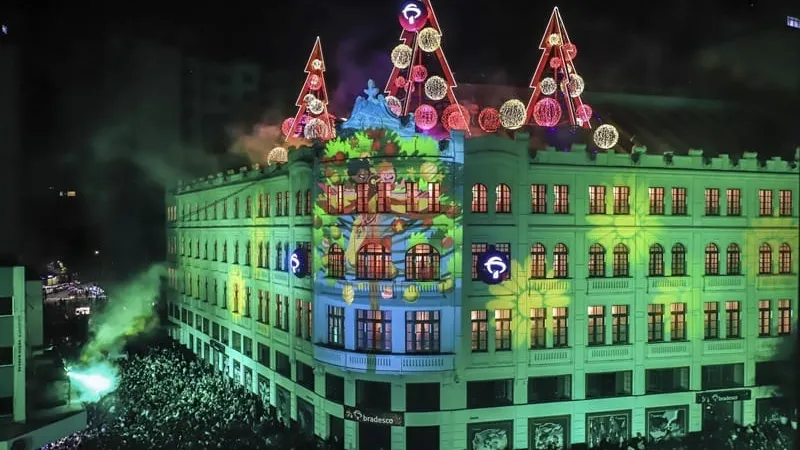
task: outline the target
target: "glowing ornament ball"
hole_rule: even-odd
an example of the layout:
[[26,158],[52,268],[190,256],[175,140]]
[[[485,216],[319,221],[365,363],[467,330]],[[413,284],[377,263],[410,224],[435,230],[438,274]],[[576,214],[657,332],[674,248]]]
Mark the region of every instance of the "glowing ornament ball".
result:
[[395,79],[394,83],[397,88],[404,88],[406,87],[408,83],[405,77],[401,76],[397,76]]
[[562,90],[566,93],[573,98],[580,96],[583,92],[585,88],[585,82],[581,76],[573,73],[574,74],[570,74],[570,78],[569,82],[562,83]]
[[501,107],[499,111],[501,125],[505,128],[512,130],[517,129],[523,126],[526,120],[527,113],[525,104],[519,100],[513,99],[505,102]]
[[443,110],[441,117],[441,121],[444,128],[449,131],[452,130],[466,130],[471,120],[471,116],[469,111],[465,106],[458,104],[451,104]]
[[324,110],[324,104],[321,100],[314,98],[316,99],[314,99],[308,103],[308,110],[313,114],[317,115],[321,114]]
[[576,109],[576,114],[577,118],[584,122],[590,121],[593,114],[593,110],[589,105],[585,104],[580,104]]
[[562,67],[563,63],[562,59],[559,57],[554,57],[549,60],[549,66],[553,69],[557,69]]
[[281,127],[281,132],[282,132],[284,136],[291,136],[289,135],[294,133],[293,132],[294,118],[289,117],[291,118],[287,118],[282,122]]
[[572,43],[567,43],[562,46],[562,51],[563,49],[565,59],[569,61],[573,60],[577,55],[577,47]]
[[329,128],[327,124],[322,120],[318,118],[312,118],[305,124],[304,129],[304,137],[309,140],[323,139],[327,139],[329,135]]
[[423,82],[427,78],[428,74],[427,68],[422,65],[414,65],[411,69],[410,77],[412,81],[417,82]]
[[548,36],[548,40],[547,41],[550,46],[557,46],[561,44],[562,43],[562,39],[560,35],[556,33],[553,33]]
[[438,115],[435,108],[432,105],[422,104],[415,110],[414,115],[416,126],[425,131],[432,129],[436,124],[438,120]]
[[541,98],[534,106],[533,113],[533,118],[537,125],[544,127],[552,127],[558,124],[562,114],[561,108],[558,102],[552,98]]
[[430,99],[434,101],[442,100],[447,94],[448,84],[442,77],[438,76],[432,76],[425,81],[424,87],[425,95]]
[[387,105],[392,113],[398,116],[400,116],[402,112],[402,104],[400,100],[396,97],[391,95],[385,97],[385,102],[386,100]]
[[483,109],[480,113],[478,117],[478,123],[480,128],[485,132],[490,133],[494,133],[499,129],[501,125],[500,114],[498,110],[494,108],[488,107]]
[[321,83],[321,78],[318,74],[313,74],[309,77],[308,82],[308,87],[312,90],[317,90],[321,87],[322,81]]
[[307,93],[303,98],[304,103],[308,104],[316,100],[316,96],[310,93]]
[[418,32],[417,39],[417,43],[422,50],[429,53],[434,52],[440,48],[441,42],[441,34],[435,29],[431,27],[427,27]]
[[540,81],[539,86],[540,89],[543,95],[551,95],[555,93],[557,89],[557,85],[554,79],[550,77],[545,77]]
[[598,127],[595,131],[592,139],[599,149],[611,149],[616,145],[619,139],[619,133],[613,125],[605,124]]
[[392,50],[391,55],[391,59],[394,66],[399,69],[405,69],[410,65],[412,57],[413,51],[408,45],[404,44],[399,44]]
[[429,12],[423,2],[411,0],[403,3],[399,12],[398,19],[403,29],[410,32],[416,32],[422,29],[428,21]]
[[314,70],[322,70],[324,66],[322,60],[318,59],[314,59],[311,64],[311,68]]

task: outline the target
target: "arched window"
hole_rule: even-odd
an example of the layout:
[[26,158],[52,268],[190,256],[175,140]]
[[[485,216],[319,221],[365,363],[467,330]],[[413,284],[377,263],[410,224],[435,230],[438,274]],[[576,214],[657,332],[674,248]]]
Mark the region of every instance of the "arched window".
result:
[[262,268],[264,267],[264,251],[263,242],[259,242],[258,244],[257,261],[257,267]]
[[405,258],[405,276],[407,280],[423,281],[438,280],[440,275],[440,254],[434,247],[428,244],[418,244],[407,250]]
[[568,278],[568,251],[567,247],[563,243],[559,243],[554,247],[553,256],[553,278]]
[[472,201],[471,212],[476,213],[486,213],[488,208],[487,201],[487,187],[482,184],[474,184],[472,187]]
[[312,213],[312,193],[310,189],[306,190],[305,197],[305,214],[307,215],[311,215]]
[[589,277],[605,277],[605,248],[599,244],[591,244],[589,251]]
[[613,277],[629,277],[629,252],[628,247],[621,243],[615,246],[613,250]]
[[283,247],[282,245],[279,241],[276,245],[275,269],[281,271],[283,266],[282,263]]
[[739,246],[735,243],[731,243],[727,248],[726,255],[726,275],[741,275],[741,254]]
[[391,252],[386,249],[383,245],[373,243],[362,246],[358,253],[357,258],[356,276],[360,279],[390,279]]
[[246,242],[245,250],[245,254],[244,265],[249,266],[251,265],[252,251],[251,244],[250,240]]
[[546,250],[543,244],[537,243],[532,245],[531,250],[531,278],[546,278]]
[[709,243],[705,249],[705,275],[719,275],[719,251],[717,246],[713,243]]
[[297,216],[301,216],[303,211],[303,196],[302,191],[297,190],[299,191],[296,191],[295,200],[295,215]]
[[252,216],[252,200],[251,196],[247,196],[245,202],[245,217],[247,218],[251,218]]
[[233,264],[239,264],[239,250],[240,250],[238,241],[234,241],[234,247]]
[[506,184],[500,184],[496,186],[496,198],[495,213],[511,213],[511,191],[510,187]]
[[650,246],[649,253],[649,276],[653,277],[664,276],[664,251],[663,247],[659,244],[654,244]]
[[772,249],[770,245],[766,243],[762,243],[759,249],[759,274],[772,274]]
[[686,250],[683,244],[677,243],[673,245],[671,251],[671,255],[672,259],[671,266],[671,276],[686,276]]
[[788,243],[782,243],[779,247],[779,266],[778,270],[779,274],[790,274],[792,270],[792,258],[791,249]]
[[344,278],[345,274],[345,257],[343,249],[337,244],[332,244],[329,248],[328,252],[327,275],[330,278]]

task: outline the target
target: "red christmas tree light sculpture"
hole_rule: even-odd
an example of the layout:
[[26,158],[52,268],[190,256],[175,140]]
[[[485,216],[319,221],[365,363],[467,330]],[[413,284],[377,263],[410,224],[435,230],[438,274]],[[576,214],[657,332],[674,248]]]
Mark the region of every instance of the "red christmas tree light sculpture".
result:
[[555,6],[539,46],[542,53],[529,87],[533,88],[533,93],[527,105],[527,123],[545,127],[551,127],[564,124],[590,129],[592,113],[591,107],[583,102],[581,96],[584,89],[584,79],[578,74],[574,61],[577,55],[577,47],[571,42],[558,8]]
[[305,67],[306,78],[296,102],[298,110],[294,118],[287,118],[280,127],[287,140],[300,137],[310,140],[326,140],[335,137],[334,119],[332,115],[328,113],[328,96],[324,74],[326,68],[320,38],[317,37]]
[[442,32],[438,20],[429,0],[410,0],[403,3],[399,15],[399,20],[403,28],[400,38],[400,44],[393,49],[391,57],[394,66],[386,85],[385,91],[388,105],[398,115],[414,114],[416,126],[424,131],[430,130],[439,125],[446,130],[456,129],[465,130],[469,135],[470,114],[467,108],[459,104],[453,90],[457,85],[451,69],[441,47]]

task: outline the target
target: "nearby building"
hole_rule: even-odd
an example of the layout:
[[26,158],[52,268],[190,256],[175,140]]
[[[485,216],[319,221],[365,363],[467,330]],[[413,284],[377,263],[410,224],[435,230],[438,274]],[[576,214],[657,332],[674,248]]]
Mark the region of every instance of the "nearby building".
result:
[[[246,167],[180,185],[167,196],[171,333],[176,339],[274,405],[280,415],[321,436],[339,435],[348,448],[482,448],[481,441],[507,442],[507,448],[539,448],[546,442],[593,442],[643,433],[654,437],[702,429],[705,421],[723,413],[744,424],[768,413],[774,389],[775,353],[793,330],[798,298],[798,159],[758,161],[756,153],[708,158],[700,150],[654,155],[637,146],[631,154],[596,153],[576,144],[567,152],[546,148],[529,151],[529,134],[520,132],[510,139],[494,135],[467,139],[457,130],[441,142],[408,129],[362,101],[334,139],[323,148],[291,150],[289,163],[277,168]],[[348,130],[357,123],[382,123],[387,130]]]
[[86,424],[86,412],[80,405],[72,405],[69,401],[68,383],[57,376],[60,360],[42,348],[43,332],[43,321],[42,280],[26,268],[18,267],[0,267],[0,449],[28,449],[39,448],[85,428]]

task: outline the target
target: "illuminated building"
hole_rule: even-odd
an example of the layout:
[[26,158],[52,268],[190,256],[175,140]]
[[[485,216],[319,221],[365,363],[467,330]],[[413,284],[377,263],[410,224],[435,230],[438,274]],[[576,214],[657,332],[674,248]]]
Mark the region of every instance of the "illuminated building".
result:
[[[43,333],[42,302],[42,281],[23,266],[0,267],[0,449],[26,449],[39,448],[85,428],[86,424],[86,411],[79,405],[72,405],[69,401],[69,386],[61,361],[42,348]],[[57,375],[59,367],[64,376],[60,380]]]
[[[545,147],[530,153],[530,135],[521,131],[511,138],[494,135],[468,138],[457,130],[441,141],[413,132],[413,125],[385,116],[380,98],[359,99],[349,120],[324,148],[291,150],[288,164],[273,168],[245,167],[179,185],[167,198],[172,336],[273,404],[281,416],[298,420],[303,428],[321,436],[340,435],[348,448],[474,448],[479,441],[503,435],[511,448],[534,447],[543,440],[596,441],[599,427],[617,429],[620,435],[696,431],[712,411],[748,424],[769,411],[776,349],[789,338],[797,312],[798,162],[774,158],[760,163],[755,153],[707,158],[697,149],[687,154],[648,154],[644,147],[634,147],[632,153],[592,152],[577,144],[567,152]],[[494,265],[503,281],[495,285],[481,271],[491,254],[510,265],[508,272]],[[291,273],[290,254],[309,264],[310,274],[301,278]],[[381,123],[385,130],[355,130],[363,123]]]

